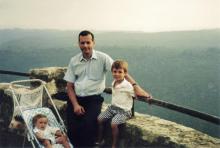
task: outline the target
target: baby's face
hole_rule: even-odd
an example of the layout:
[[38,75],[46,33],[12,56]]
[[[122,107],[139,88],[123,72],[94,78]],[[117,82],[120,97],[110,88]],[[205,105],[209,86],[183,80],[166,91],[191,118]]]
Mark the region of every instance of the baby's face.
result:
[[39,129],[44,130],[46,127],[48,123],[48,119],[46,118],[39,118],[37,121],[35,126]]

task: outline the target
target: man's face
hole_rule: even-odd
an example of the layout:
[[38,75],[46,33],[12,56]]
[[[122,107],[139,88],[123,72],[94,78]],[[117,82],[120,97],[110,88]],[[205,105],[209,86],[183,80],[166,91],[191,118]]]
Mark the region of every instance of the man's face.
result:
[[39,118],[37,121],[35,126],[39,129],[44,130],[46,127],[48,123],[48,119],[46,118]]
[[90,34],[85,36],[80,36],[79,39],[79,46],[82,52],[84,58],[88,59],[91,58],[92,54],[93,46],[94,48],[95,43],[92,39],[92,37]]
[[120,68],[116,69],[117,68],[113,68],[112,71],[112,75],[115,80],[115,81],[120,82],[123,80],[126,74],[127,73],[123,70],[125,69]]

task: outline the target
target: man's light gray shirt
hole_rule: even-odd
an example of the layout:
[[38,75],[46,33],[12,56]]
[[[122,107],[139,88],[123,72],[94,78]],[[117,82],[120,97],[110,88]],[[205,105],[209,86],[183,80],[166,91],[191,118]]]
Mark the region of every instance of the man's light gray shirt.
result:
[[102,52],[93,50],[93,52],[92,57],[88,60],[84,59],[82,53],[77,54],[76,56],[72,57],[68,66],[67,71],[65,74],[64,79],[68,82],[74,83],[75,88],[75,92],[77,96],[88,96],[97,94],[101,94],[105,88],[105,76],[107,71],[111,71],[111,66],[113,62],[112,58],[106,54]]

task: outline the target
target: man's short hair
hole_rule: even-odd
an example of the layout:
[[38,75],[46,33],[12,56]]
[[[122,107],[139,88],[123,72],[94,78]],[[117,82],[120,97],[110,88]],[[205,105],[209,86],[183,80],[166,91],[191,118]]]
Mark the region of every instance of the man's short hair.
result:
[[117,60],[113,62],[111,69],[112,72],[113,68],[118,69],[123,69],[125,73],[126,72],[128,71],[128,63],[126,61],[122,60]]
[[94,41],[94,34],[91,32],[87,30],[84,30],[80,32],[78,37],[78,41],[80,41],[80,36],[84,36],[91,35],[92,37],[92,41]]

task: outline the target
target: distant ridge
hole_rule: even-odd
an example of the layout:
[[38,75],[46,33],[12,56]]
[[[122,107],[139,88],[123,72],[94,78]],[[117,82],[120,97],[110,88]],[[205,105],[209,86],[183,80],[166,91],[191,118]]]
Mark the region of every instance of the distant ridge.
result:
[[[158,47],[172,48],[172,49],[180,46],[185,49],[198,46],[202,48],[207,47],[220,48],[220,29],[207,29],[205,30],[182,31],[160,32],[149,33],[147,32],[117,31],[94,31],[97,44],[96,48],[97,47],[101,46],[121,46],[128,45],[131,47],[147,46]],[[0,50],[5,50],[9,46],[13,48],[13,44],[17,47],[17,42],[21,43],[25,45],[31,43],[35,46],[39,45],[43,48],[57,48],[62,47],[66,48],[68,46],[69,49],[73,44],[77,47],[77,39],[79,31],[75,30],[72,31],[68,30],[66,31],[50,29],[0,29]]]

